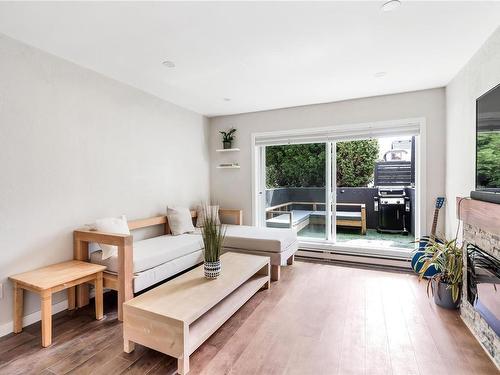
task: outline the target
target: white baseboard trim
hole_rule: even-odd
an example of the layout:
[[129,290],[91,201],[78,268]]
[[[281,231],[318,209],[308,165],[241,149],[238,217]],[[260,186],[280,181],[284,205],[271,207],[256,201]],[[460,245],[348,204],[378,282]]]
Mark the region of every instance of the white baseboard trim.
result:
[[371,256],[364,256],[357,254],[352,254],[329,251],[299,249],[295,254],[297,257],[312,258],[321,260],[340,261],[358,263],[367,265],[386,266],[400,268],[403,270],[411,270],[410,263],[407,259],[394,259]]
[[[41,311],[37,311],[24,317],[23,318],[23,327],[30,325],[37,322],[41,320]],[[64,300],[56,304],[52,305],[52,315],[56,314],[68,308],[68,300]],[[13,320],[4,324],[0,325],[0,337],[1,337],[13,332]]]

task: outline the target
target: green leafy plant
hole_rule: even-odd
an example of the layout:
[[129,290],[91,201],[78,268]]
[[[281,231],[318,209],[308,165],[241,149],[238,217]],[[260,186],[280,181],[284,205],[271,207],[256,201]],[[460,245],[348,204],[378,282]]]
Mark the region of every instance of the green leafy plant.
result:
[[234,139],[234,133],[236,132],[236,128],[232,128],[227,131],[219,131],[219,132],[222,136],[223,142],[232,142]]
[[428,280],[427,291],[428,295],[434,294],[433,282],[440,282],[446,284],[446,288],[451,290],[452,298],[454,302],[458,301],[462,284],[463,272],[463,247],[457,245],[457,239],[447,240],[444,238],[430,238],[428,243],[419,259],[423,264],[419,272],[419,278],[421,281],[429,267],[434,266],[438,272]]
[[204,245],[204,257],[206,262],[215,262],[219,260],[225,237],[226,231],[226,225],[218,224],[216,214],[215,216],[205,205],[203,209],[204,213],[204,218],[202,228],[201,228]]
[[318,144],[300,144],[294,145],[272,146],[266,147],[266,184],[268,188],[279,187],[325,187],[325,143]]
[[[325,187],[326,148],[324,143],[315,143],[313,144],[305,144],[272,146],[266,147],[266,184],[268,188],[283,187]],[[378,140],[360,140],[358,141],[341,142],[337,143],[337,186],[342,187],[364,187],[373,181],[374,166],[379,154]]]
[[337,186],[342,187],[364,187],[373,182],[375,162],[378,158],[379,152],[379,145],[377,139],[362,140],[337,143],[336,151],[337,167]]

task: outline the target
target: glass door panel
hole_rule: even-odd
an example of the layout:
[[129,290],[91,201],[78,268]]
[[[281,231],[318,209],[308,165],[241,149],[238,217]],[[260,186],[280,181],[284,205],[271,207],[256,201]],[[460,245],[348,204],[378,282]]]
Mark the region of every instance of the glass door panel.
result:
[[326,143],[314,143],[310,144],[299,144],[272,146],[265,146],[265,177],[266,181],[265,198],[265,226],[277,228],[294,228],[297,232],[300,239],[304,241],[323,241],[329,239],[331,235],[327,225],[327,214],[331,211],[327,206],[327,197],[331,190],[327,186],[327,156],[329,149]]
[[[359,248],[407,249],[411,251],[414,247],[413,229],[415,200],[415,137],[407,136],[381,138],[336,142],[336,197],[336,244]],[[387,192],[388,197],[381,196]]]

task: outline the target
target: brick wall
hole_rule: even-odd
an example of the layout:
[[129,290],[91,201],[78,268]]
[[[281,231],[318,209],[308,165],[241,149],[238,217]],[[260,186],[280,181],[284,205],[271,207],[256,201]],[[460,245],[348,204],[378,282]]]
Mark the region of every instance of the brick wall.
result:
[[[477,338],[489,353],[500,368],[500,339],[498,336],[488,324],[469,302],[467,298],[467,282],[465,274],[462,291],[462,300],[460,310],[462,318],[474,333]],[[485,231],[475,226],[468,224],[464,224],[464,242],[474,244],[486,252],[500,259],[500,236]],[[464,272],[466,272],[467,266],[467,261],[465,253],[464,260],[465,263]]]

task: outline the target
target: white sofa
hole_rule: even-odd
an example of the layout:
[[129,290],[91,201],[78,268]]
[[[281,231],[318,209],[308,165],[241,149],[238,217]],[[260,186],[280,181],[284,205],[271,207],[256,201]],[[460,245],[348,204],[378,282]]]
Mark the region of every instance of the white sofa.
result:
[[[137,293],[147,288],[173,276],[187,269],[203,262],[203,241],[200,233],[191,233],[176,236],[164,235],[133,242],[133,292]],[[270,256],[273,267],[272,276],[273,281],[277,281],[280,275],[279,266],[285,266],[292,262],[294,255],[298,248],[296,235],[295,231],[286,229],[266,228],[238,225],[227,225],[226,236],[224,244],[224,251],[231,251]],[[103,260],[101,251],[95,251],[90,254],[90,262],[107,266],[106,272],[114,275],[118,274],[119,261],[118,254]]]
[[[164,235],[160,236],[133,242],[133,292],[136,293],[173,276],[187,269],[203,262],[203,243],[201,235],[190,235],[186,234],[178,236]],[[90,262],[107,266],[106,272],[117,275],[119,268],[119,262],[118,255],[102,260],[102,251],[95,251],[90,254]]]
[[298,250],[298,243],[296,231],[294,229],[276,228],[263,228],[241,225],[227,225],[226,236],[224,243],[224,250],[269,256],[271,261],[271,279],[276,282],[280,277],[280,266],[284,266],[293,264],[295,252]]
[[[202,237],[200,232],[171,236],[166,216],[137,220],[127,222],[130,230],[159,225],[164,225],[164,234],[159,236],[143,240],[133,241],[132,235],[109,234],[87,229],[79,229],[74,232],[74,258],[108,266],[104,275],[104,287],[118,291],[118,317],[122,318],[122,303],[132,298],[134,294],[173,276],[187,269],[203,262],[203,244]],[[220,210],[221,221],[225,223],[228,216],[233,225],[227,225],[226,237],[224,244],[224,251],[235,251],[269,256],[271,260],[271,277],[275,282],[280,276],[280,266],[293,263],[294,255],[298,248],[296,232],[292,229],[260,228],[241,225],[241,210]],[[102,260],[102,251],[96,251],[89,254],[89,245],[93,242],[114,245],[118,247],[117,255]],[[88,303],[88,287],[82,286],[77,289],[77,302],[79,307],[83,306]],[[192,217],[196,219],[196,212],[192,211]]]

